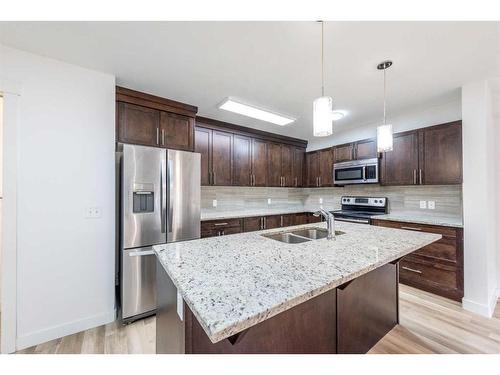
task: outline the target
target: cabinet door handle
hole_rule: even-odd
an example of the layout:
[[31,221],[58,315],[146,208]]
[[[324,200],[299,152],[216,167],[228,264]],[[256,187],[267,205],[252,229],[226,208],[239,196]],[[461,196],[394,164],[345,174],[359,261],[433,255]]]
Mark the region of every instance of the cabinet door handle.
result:
[[224,223],[214,223],[214,226],[224,226],[229,224],[226,222],[222,222]]
[[222,231],[222,236],[226,235],[225,234],[225,231],[223,229]]
[[298,179],[296,176],[294,179],[294,186],[297,187],[298,185]]
[[321,188],[322,184],[322,176],[319,176],[319,185]]
[[266,229],[267,223],[267,219],[265,216],[263,219],[264,226],[263,224],[264,228],[262,229]]
[[416,186],[417,182],[417,176],[416,169],[414,169],[413,172],[413,182]]
[[156,131],[156,142],[158,146],[159,144],[159,129],[157,126]]
[[420,270],[414,269],[404,266],[400,267],[405,270],[419,274],[422,274],[422,271]]
[[421,186],[423,182],[422,181],[422,169],[419,169],[419,183]]
[[422,229],[417,227],[403,226],[401,226],[401,229],[403,229],[417,231],[421,231]]
[[212,177],[213,185],[216,185],[216,173],[214,172],[212,172]]
[[165,131],[163,128],[161,131],[161,142],[162,146],[165,146]]
[[281,215],[280,220],[280,227],[283,227],[283,215]]

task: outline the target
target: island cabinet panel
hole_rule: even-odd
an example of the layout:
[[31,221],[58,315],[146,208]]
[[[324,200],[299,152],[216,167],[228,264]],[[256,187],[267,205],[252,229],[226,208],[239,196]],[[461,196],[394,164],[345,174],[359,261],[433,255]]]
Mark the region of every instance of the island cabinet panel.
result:
[[398,323],[398,270],[396,264],[386,264],[337,288],[337,350],[339,354],[362,354],[367,352]]
[[454,300],[461,301],[464,294],[463,279],[463,229],[459,228],[411,223],[381,220],[372,220],[373,225],[409,230],[440,234],[442,235],[442,239],[419,249],[403,258],[400,263],[400,282]]
[[302,187],[306,184],[304,180],[305,179],[304,175],[305,163],[305,149],[303,148],[294,147],[293,152],[293,159],[292,186],[297,187]]
[[458,184],[462,183],[462,130],[461,121],[422,129],[419,133],[420,170],[422,174],[421,183],[433,185],[444,184]]
[[118,102],[117,107],[117,123],[118,141],[121,142],[149,146],[160,146],[160,125],[159,121],[160,117],[160,111],[150,108],[122,102]]
[[318,354],[333,354],[337,352],[336,344],[337,340],[336,311],[336,290],[333,289],[266,320],[240,333],[216,343],[212,343],[199,323],[187,305],[185,303],[185,353],[190,354]]
[[242,233],[242,220],[238,218],[234,219],[225,219],[221,220],[201,221],[201,238],[227,235],[231,234]]
[[276,143],[267,143],[267,167],[268,175],[267,184],[268,186],[277,187],[282,186],[282,162],[281,145]]
[[417,131],[410,131],[408,132],[394,134],[393,141],[393,151],[383,153],[381,161],[381,183],[385,185],[410,185],[417,184],[418,180],[418,135]]
[[244,136],[234,135],[233,146],[233,155],[232,159],[233,167],[233,185],[238,186],[251,186],[253,182],[252,169],[252,158],[251,154],[252,146],[252,142],[251,138]]
[[194,118],[182,115],[169,113],[162,111],[160,116],[161,144],[162,147],[173,149],[189,151],[193,151],[194,147]]

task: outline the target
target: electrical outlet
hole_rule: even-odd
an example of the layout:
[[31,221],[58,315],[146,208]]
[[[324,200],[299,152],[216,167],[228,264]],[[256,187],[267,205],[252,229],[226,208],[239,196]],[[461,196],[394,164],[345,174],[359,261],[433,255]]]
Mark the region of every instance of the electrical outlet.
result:
[[85,211],[85,218],[93,219],[100,218],[102,214],[101,209],[100,207],[87,207]]
[[427,207],[426,201],[420,201],[420,209],[426,209]]
[[435,201],[428,201],[428,208],[433,210],[434,208],[435,210]]
[[319,203],[320,205],[323,204],[323,198],[319,198]]
[[213,207],[217,207],[217,200],[215,199],[212,200],[212,205]]
[[268,198],[267,201],[268,205],[271,205],[271,198]]

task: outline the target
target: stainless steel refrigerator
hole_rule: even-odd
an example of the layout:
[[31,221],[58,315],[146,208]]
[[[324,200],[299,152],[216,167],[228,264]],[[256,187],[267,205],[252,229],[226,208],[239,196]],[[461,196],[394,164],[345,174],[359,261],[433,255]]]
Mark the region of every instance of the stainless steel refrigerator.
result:
[[200,238],[200,179],[201,155],[196,153],[151,147],[123,144],[118,146],[122,149],[120,167],[120,279],[121,317],[123,322],[131,321],[153,314],[156,309],[156,259],[152,249],[153,245]]

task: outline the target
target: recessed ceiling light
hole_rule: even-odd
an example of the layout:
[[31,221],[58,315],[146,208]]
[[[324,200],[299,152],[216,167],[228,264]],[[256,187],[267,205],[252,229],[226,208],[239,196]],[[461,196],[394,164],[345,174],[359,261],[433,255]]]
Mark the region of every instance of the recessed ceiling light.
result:
[[336,110],[331,113],[331,118],[334,122],[335,121],[339,120],[346,116],[347,112],[346,111]]
[[219,105],[219,108],[225,110],[243,115],[249,117],[268,122],[278,125],[282,126],[287,125],[295,121],[297,119],[283,115],[261,108],[251,105],[245,104],[232,98],[226,98],[223,103]]

